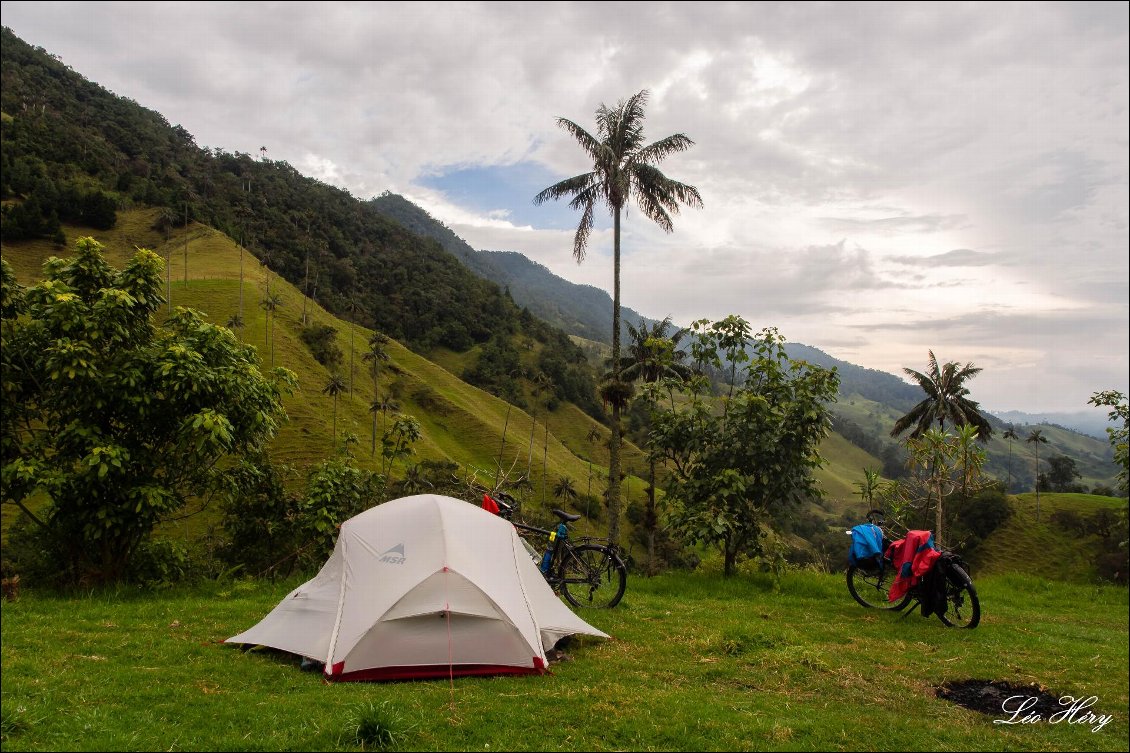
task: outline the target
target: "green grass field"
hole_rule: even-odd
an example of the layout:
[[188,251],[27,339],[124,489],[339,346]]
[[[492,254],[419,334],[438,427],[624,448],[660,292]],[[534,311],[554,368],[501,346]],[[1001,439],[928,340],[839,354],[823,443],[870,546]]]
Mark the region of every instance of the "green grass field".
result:
[[[978,579],[984,618],[975,631],[947,629],[936,619],[865,611],[849,598],[841,576],[798,572],[785,575],[778,592],[766,575],[744,575],[727,580],[701,573],[630,579],[625,601],[615,610],[582,614],[613,640],[586,639],[568,648],[570,660],[552,664],[547,676],[391,683],[325,684],[318,673],[302,672],[294,656],[262,651],[245,652],[218,642],[256,623],[296,583],[217,582],[158,594],[120,592],[68,598],[27,594],[2,606],[3,750],[358,750],[355,719],[370,707],[381,708],[403,750],[1127,750],[1128,723],[1128,604],[1126,588],[1070,585],[1017,575]],[[1061,696],[1098,697],[1093,711],[1113,717],[1098,733],[1078,723],[994,725],[993,718],[934,697],[938,684],[963,678],[1038,684]]]

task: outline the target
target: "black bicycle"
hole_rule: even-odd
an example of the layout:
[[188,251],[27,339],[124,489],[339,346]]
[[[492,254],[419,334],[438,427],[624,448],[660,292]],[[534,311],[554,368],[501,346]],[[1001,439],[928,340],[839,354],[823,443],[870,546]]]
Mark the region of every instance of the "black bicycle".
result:
[[927,615],[932,612],[947,626],[971,629],[978,625],[980,618],[980,604],[976,589],[968,572],[968,565],[955,553],[943,549],[930,572],[894,601],[889,599],[891,589],[898,575],[893,558],[892,545],[883,527],[885,522],[880,511],[872,510],[866,516],[867,522],[876,526],[882,531],[881,554],[860,560],[849,566],[846,573],[847,587],[853,598],[864,607],[899,612],[909,607],[908,614],[921,607]]
[[488,498],[497,506],[499,515],[513,524],[521,534],[529,534],[548,541],[544,554],[539,555],[534,547],[528,546],[531,555],[547,582],[556,593],[561,593],[573,606],[588,608],[613,608],[620,602],[626,590],[627,570],[615,547],[606,540],[593,537],[581,537],[574,540],[569,535],[568,525],[582,517],[556,509],[551,510],[560,521],[555,529],[547,529],[512,520],[518,505],[508,494],[496,492],[484,496],[484,504]]

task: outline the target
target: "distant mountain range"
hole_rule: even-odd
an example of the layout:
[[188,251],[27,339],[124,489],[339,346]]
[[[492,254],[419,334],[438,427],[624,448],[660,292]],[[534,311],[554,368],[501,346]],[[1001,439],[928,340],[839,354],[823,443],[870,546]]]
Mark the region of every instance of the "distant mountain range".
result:
[[[515,303],[526,308],[535,316],[573,335],[598,342],[610,344],[612,300],[608,293],[594,286],[575,284],[556,276],[547,268],[516,252],[476,250],[446,226],[423,209],[399,195],[387,192],[368,203],[379,213],[417,234],[434,239],[447,251],[463,262],[471,271],[509,291]],[[622,306],[622,322],[637,325],[641,321],[654,322],[633,309]]]
[[1006,424],[1024,426],[1046,424],[1057,425],[1079,433],[1107,441],[1106,427],[1110,426],[1105,413],[1094,412],[1030,413],[1018,411],[1005,411],[992,414]]

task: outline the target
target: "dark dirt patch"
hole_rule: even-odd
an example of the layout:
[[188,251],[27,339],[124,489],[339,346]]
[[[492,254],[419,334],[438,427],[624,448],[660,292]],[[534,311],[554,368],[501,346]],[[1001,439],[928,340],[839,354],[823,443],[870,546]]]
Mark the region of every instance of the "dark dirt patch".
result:
[[979,712],[999,717],[1008,716],[1023,704],[1030,703],[1027,699],[1036,698],[1035,703],[1024,707],[1024,714],[1039,714],[1044,719],[1065,708],[1059,701],[1061,696],[1035,683],[1025,684],[988,680],[961,680],[947,682],[936,689],[936,696]]

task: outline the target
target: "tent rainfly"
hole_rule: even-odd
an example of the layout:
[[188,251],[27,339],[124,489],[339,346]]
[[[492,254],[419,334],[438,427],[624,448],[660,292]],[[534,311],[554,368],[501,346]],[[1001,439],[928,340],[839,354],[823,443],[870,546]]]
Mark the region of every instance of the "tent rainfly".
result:
[[511,523],[471,504],[448,496],[425,494],[389,501],[343,522],[333,554],[314,578],[293,591],[257,625],[225,642],[268,646],[323,662],[329,680],[391,680],[472,675],[542,673],[547,666],[546,652],[565,636],[576,634],[609,637],[572,613],[551,591]]

